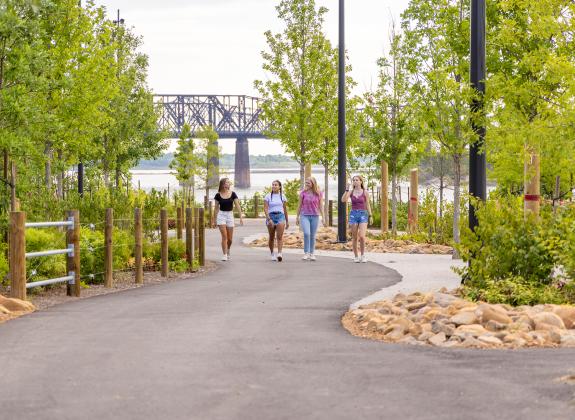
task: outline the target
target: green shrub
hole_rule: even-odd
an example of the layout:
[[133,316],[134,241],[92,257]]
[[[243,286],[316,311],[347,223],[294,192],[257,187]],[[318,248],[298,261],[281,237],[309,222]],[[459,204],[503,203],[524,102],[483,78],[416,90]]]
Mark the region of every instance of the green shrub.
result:
[[[60,277],[67,275],[66,266],[66,256],[63,254],[50,256],[33,258],[26,261],[26,276],[29,281],[37,281],[45,279]],[[26,229],[26,252],[35,252],[67,248],[65,237],[65,232],[58,231],[57,229],[31,229]]]
[[[535,220],[533,216],[524,217],[522,197],[501,197],[496,201],[492,200],[485,203],[476,203],[479,224],[474,233],[467,228],[462,231],[461,244],[457,247],[463,260],[469,264],[458,270],[465,280],[464,294],[473,299],[517,305],[525,304],[573,302],[575,286],[567,278],[573,279],[575,264],[575,248],[573,232],[575,228],[575,207],[568,207],[561,210],[555,217],[548,206],[543,206],[539,220]],[[561,270],[565,272],[564,278],[555,274]]]

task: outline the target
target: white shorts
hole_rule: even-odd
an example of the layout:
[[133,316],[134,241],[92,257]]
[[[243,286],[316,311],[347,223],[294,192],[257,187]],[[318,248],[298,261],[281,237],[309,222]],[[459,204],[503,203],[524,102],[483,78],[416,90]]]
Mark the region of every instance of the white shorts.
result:
[[222,211],[220,210],[217,215],[216,224],[216,225],[220,226],[221,225],[225,225],[228,227],[234,227],[234,216],[233,211]]

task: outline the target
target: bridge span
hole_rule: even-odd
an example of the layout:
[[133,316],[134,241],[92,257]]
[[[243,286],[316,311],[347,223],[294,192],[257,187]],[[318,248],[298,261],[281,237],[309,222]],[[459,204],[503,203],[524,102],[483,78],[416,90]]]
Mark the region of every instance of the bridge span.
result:
[[202,127],[208,125],[213,127],[218,134],[219,138],[236,138],[234,179],[235,185],[239,188],[250,188],[250,170],[248,138],[266,138],[265,132],[268,126],[261,117],[262,113],[261,104],[263,99],[245,95],[208,95],[186,94],[155,94],[153,102],[161,108],[161,114],[159,121],[159,128],[168,131],[172,137],[176,138],[180,135],[182,128],[185,123],[189,124],[193,135]]

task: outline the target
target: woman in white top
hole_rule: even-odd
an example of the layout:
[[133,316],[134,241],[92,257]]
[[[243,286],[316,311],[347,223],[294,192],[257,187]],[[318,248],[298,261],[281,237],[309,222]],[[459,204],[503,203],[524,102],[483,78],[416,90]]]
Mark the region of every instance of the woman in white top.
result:
[[[264,199],[264,210],[266,218],[266,225],[268,229],[269,235],[268,243],[271,254],[272,261],[282,261],[283,257],[282,256],[283,236],[285,229],[289,228],[287,205],[287,200],[282,191],[282,183],[278,179],[272,182],[272,191],[266,195]],[[274,253],[274,239],[278,240],[277,241],[278,254]]]

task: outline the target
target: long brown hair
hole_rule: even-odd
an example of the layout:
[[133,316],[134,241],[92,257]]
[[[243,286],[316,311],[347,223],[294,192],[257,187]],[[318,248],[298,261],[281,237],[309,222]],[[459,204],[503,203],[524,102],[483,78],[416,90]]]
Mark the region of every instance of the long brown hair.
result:
[[229,178],[221,178],[219,182],[218,192],[220,192],[220,193],[224,190],[224,186],[226,181],[229,181]]
[[[277,182],[279,186],[280,198],[283,203],[282,183],[278,180],[274,180],[273,182],[272,180],[272,184],[275,182]],[[272,201],[274,192],[273,191],[273,186],[270,195],[270,201],[271,199]]]
[[311,177],[306,178],[309,179],[312,185],[311,190],[314,194],[319,196],[320,194],[319,188],[317,182],[317,180],[313,177],[309,176]]
[[364,191],[366,190],[364,186],[364,182],[362,176],[358,175],[354,175],[356,176],[352,177],[352,181],[353,183],[353,178],[358,178],[360,181],[360,185],[362,190]]

